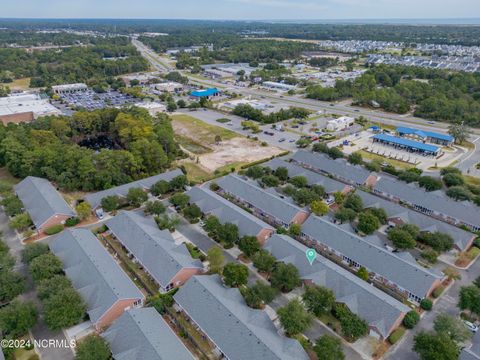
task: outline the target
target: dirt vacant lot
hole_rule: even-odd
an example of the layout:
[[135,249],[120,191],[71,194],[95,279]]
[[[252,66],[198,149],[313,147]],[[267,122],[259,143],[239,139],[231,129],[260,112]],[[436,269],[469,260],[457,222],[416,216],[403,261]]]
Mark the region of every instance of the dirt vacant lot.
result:
[[[182,149],[190,155],[190,159],[183,162],[193,162],[195,166],[201,169],[207,173],[212,173],[216,170],[224,170],[229,167],[236,167],[280,154],[284,151],[275,147],[265,146],[261,146],[260,142],[249,139],[230,130],[208,124],[187,115],[174,115],[172,124]],[[216,142],[218,136],[222,141]]]

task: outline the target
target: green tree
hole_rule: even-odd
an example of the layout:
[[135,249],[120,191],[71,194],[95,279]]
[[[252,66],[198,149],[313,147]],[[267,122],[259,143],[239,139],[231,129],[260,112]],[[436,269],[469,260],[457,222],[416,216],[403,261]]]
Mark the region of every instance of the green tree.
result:
[[365,212],[367,213],[361,213],[359,216],[359,220],[358,224],[357,229],[365,234],[369,235],[376,231],[380,226],[380,222],[378,218],[370,212]]
[[23,204],[18,197],[12,194],[11,194],[4,196],[0,203],[4,207],[5,213],[9,216],[15,216],[21,213],[23,208]]
[[101,206],[104,211],[109,212],[116,210],[120,207],[120,199],[118,196],[112,195],[102,198],[101,202]]
[[143,189],[139,188],[132,188],[128,190],[128,192],[126,198],[129,204],[134,207],[138,207],[148,200],[148,195]]
[[275,171],[274,173],[276,177],[282,181],[286,181],[287,180],[289,175],[288,170],[286,167],[278,167]]
[[48,298],[52,295],[62,291],[67,288],[72,288],[72,284],[70,280],[66,277],[62,275],[57,275],[40,281],[37,286],[37,295],[42,301]]
[[225,262],[225,259],[222,250],[217,246],[213,246],[215,247],[210,248],[207,253],[207,260],[209,263],[209,267],[210,273],[221,273]]
[[361,154],[357,152],[354,152],[348,156],[348,162],[355,165],[359,165],[363,163],[363,159]]
[[169,183],[169,188],[171,191],[178,190],[184,190],[185,187],[188,183],[187,177],[184,175],[179,175],[172,179]]
[[267,251],[262,249],[253,256],[253,264],[260,272],[269,273],[272,271],[274,266],[276,262],[276,258]]
[[419,354],[421,360],[458,360],[459,349],[453,340],[444,334],[439,334],[432,332],[423,332],[423,331],[414,336],[414,345],[413,350]]
[[293,299],[288,304],[281,308],[277,312],[281,324],[289,336],[293,336],[302,332],[306,330],[311,324],[313,319],[311,315],[307,312],[301,303],[298,299]]
[[83,202],[79,204],[78,204],[75,209],[79,219],[82,220],[84,220],[91,216],[92,210],[92,209],[89,203],[87,202]]
[[186,207],[190,200],[189,196],[183,193],[175,193],[169,198],[170,203],[177,207],[181,208],[179,209],[183,209]]
[[459,295],[459,303],[458,305],[461,310],[468,310],[480,316],[480,288],[474,285],[469,286],[465,286],[461,287]]
[[304,176],[295,176],[291,178],[290,177],[289,183],[290,183],[297,188],[304,188],[308,186],[308,179]]
[[145,204],[145,213],[147,214],[160,215],[165,213],[166,209],[165,205],[160,201],[158,200],[154,200],[156,201],[147,201]]
[[438,179],[428,176],[423,176],[419,178],[419,186],[423,187],[427,191],[433,191],[440,190],[442,187],[442,182]]
[[195,204],[191,204],[183,209],[183,214],[186,218],[192,222],[198,221],[198,219],[202,216],[202,212],[200,208]]
[[312,285],[307,287],[305,292],[303,295],[303,300],[309,312],[313,313],[314,315],[319,316],[330,313],[332,309],[335,302],[335,296],[332,290],[321,286],[316,285]]
[[348,195],[343,203],[344,207],[352,210],[358,213],[362,211],[363,207],[363,202],[362,198],[358,195],[353,193]]
[[269,187],[275,187],[279,185],[280,181],[275,175],[268,174],[270,175],[265,175],[261,178],[261,182],[264,186]]
[[469,201],[471,200],[473,196],[471,192],[466,188],[462,186],[452,186],[447,190],[446,195],[458,201]]
[[78,293],[72,288],[66,288],[48,297],[44,302],[44,319],[47,326],[52,330],[56,330],[67,327],[70,327],[79,323],[85,316],[86,306]]
[[416,244],[416,242],[410,234],[410,233],[404,230],[398,228],[394,228],[388,232],[388,238],[393,242],[394,246],[400,249],[405,249],[414,248]]
[[420,320],[420,316],[419,315],[416,311],[412,310],[411,309],[405,316],[403,320],[403,324],[406,328],[411,329],[415,327]]
[[276,263],[270,278],[270,281],[273,287],[283,292],[289,292],[295,288],[301,285],[301,281],[299,273],[297,268],[292,264],[286,264],[282,262]]
[[258,252],[261,248],[257,238],[254,236],[243,236],[239,241],[238,246],[241,251],[248,257],[251,257]]
[[2,269],[0,272],[0,300],[2,303],[5,302],[10,301],[20,294],[25,291],[25,278],[20,274],[9,269]]
[[26,264],[30,264],[31,261],[36,258],[49,252],[49,248],[48,245],[42,243],[36,242],[35,243],[27,244],[22,250],[22,261]]
[[468,137],[470,133],[470,129],[462,122],[463,123],[458,123],[450,125],[448,129],[448,133],[452,136],[454,137],[456,143],[459,144],[463,144],[463,143]]
[[10,220],[9,224],[11,228],[16,230],[23,231],[29,228],[32,224],[32,222],[30,216],[26,213],[22,213],[15,216]]
[[12,338],[17,338],[26,334],[35,324],[37,320],[38,314],[37,310],[33,302],[23,302],[15,300],[6,306],[0,309],[0,327],[4,336],[8,336]]
[[317,216],[322,216],[327,214],[329,210],[329,206],[323,201],[319,200],[314,200],[310,205],[311,211]]
[[470,331],[466,327],[464,323],[459,319],[445,313],[440,313],[434,321],[434,329],[437,333],[446,335],[450,338],[457,343],[461,343],[466,341],[470,339],[472,335]]
[[368,270],[364,267],[360,267],[360,268],[357,272],[357,276],[363,280],[368,282],[369,276]]
[[248,168],[245,174],[247,176],[254,179],[258,179],[262,177],[265,173],[264,169],[261,167],[257,165],[256,165]]
[[97,335],[93,334],[86,337],[79,342],[76,348],[75,360],[93,360],[91,359],[100,360],[107,360],[111,359],[111,352],[108,344],[105,339]]
[[277,294],[277,290],[266,284],[258,280],[254,285],[246,289],[243,293],[247,305],[253,308],[260,309],[264,304],[268,304],[274,299]]
[[248,269],[245,265],[241,264],[232,263],[228,263],[223,269],[223,273],[224,281],[227,286],[234,287],[238,287],[247,284],[248,278],[249,272],[248,274]]
[[453,173],[448,173],[442,177],[443,181],[447,187],[457,186],[461,186],[465,184],[465,181],[462,175],[462,174],[455,173],[451,172]]
[[342,223],[349,222],[347,221],[352,221],[356,218],[356,214],[358,214],[353,210],[349,208],[347,208],[341,207],[340,209],[335,212],[334,217]]
[[292,197],[297,204],[301,206],[306,206],[311,204],[312,202],[320,199],[320,196],[316,193],[310,189],[306,188],[301,188],[294,193]]
[[51,253],[46,253],[35,258],[30,262],[29,267],[29,271],[32,277],[35,282],[39,282],[41,280],[50,278],[57,274],[61,274],[63,270],[63,265],[61,261],[58,257]]
[[227,246],[231,246],[238,241],[239,235],[239,231],[237,225],[230,223],[224,223],[217,231],[218,240],[223,243]]
[[301,233],[301,225],[296,223],[290,224],[288,232],[290,236],[295,237],[299,236]]
[[161,180],[156,183],[150,188],[150,192],[155,196],[160,196],[166,194],[170,189],[170,185],[167,181],[163,180]]
[[420,307],[424,310],[429,311],[432,309],[433,305],[433,301],[427,298],[423,298],[420,303]]
[[344,360],[345,356],[343,352],[341,340],[339,338],[329,335],[322,335],[316,342],[314,348],[318,360]]
[[388,221],[388,216],[386,212],[383,208],[371,208],[367,210],[369,211],[368,212],[375,216],[380,222],[380,224],[386,224]]

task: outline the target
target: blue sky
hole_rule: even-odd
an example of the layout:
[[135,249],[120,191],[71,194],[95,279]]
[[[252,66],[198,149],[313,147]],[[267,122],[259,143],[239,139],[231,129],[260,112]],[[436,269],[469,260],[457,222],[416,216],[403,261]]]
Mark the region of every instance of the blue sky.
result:
[[379,18],[383,19],[396,18],[468,18],[480,16],[480,0],[474,0],[179,0],[175,1],[157,0],[21,0],[19,1],[1,1],[0,17],[98,18],[146,18],[217,19],[360,19]]

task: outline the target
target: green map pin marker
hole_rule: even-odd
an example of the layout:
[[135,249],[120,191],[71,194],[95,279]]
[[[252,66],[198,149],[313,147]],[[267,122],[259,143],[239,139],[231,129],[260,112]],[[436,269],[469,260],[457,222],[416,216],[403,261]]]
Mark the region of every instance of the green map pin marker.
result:
[[310,264],[311,265],[312,265],[314,260],[316,259],[317,255],[316,251],[313,249],[307,249],[306,252],[306,257]]

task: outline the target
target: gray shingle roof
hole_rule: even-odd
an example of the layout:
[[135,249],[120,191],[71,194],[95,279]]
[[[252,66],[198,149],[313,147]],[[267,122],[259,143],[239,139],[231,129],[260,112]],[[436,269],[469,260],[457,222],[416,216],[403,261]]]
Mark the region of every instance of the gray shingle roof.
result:
[[153,176],[126,184],[121,185],[110,189],[105,190],[95,193],[86,195],[84,199],[92,206],[92,209],[94,209],[101,205],[101,200],[106,197],[114,195],[124,197],[128,194],[129,189],[134,188],[142,188],[146,190],[150,189],[157,182],[162,180],[169,181],[178,176],[183,175],[183,172],[179,169],[175,169],[177,170],[170,171]]
[[400,316],[410,310],[410,308],[389,296],[385,293],[357,277],[353,274],[321,256],[317,256],[312,266],[308,262],[305,255],[307,247],[295,240],[285,235],[276,234],[269,239],[264,248],[269,251],[280,261],[293,264],[299,271],[302,280],[311,280],[316,284],[331,289],[334,293],[338,302],[346,303],[350,310],[358,315],[379,331],[384,338],[388,337],[390,331]]
[[240,237],[247,236],[256,236],[264,229],[273,229],[272,227],[246,211],[227,200],[221,196],[203,187],[194,187],[186,193],[190,198],[190,203],[195,203],[201,210],[204,214],[208,214],[216,216],[222,224],[227,223],[231,223],[237,225]]
[[302,209],[275,195],[262,189],[251,182],[243,179],[236,175],[228,175],[218,180],[217,183],[223,190],[245,201],[264,212],[278,219],[287,224],[290,224],[294,218]]
[[96,238],[91,231],[84,229],[68,229],[59,234],[49,245],[53,253],[62,260],[65,273],[70,279],[75,289],[80,293],[87,305],[90,318],[93,323],[97,322],[113,304],[122,299],[144,299],[144,296]]
[[114,360],[191,360],[195,359],[165,321],[154,308],[140,308],[127,310],[102,335],[110,346]]
[[421,231],[438,232],[444,233],[450,235],[453,239],[455,244],[460,250],[464,250],[475,235],[469,232],[452,225],[402,206],[398,204],[384,199],[372,194],[357,189],[356,193],[362,198],[365,209],[373,207],[378,208],[383,208],[386,212],[389,218],[401,218],[404,222],[416,225],[419,227]]
[[210,276],[193,276],[174,296],[175,300],[204,332],[230,360],[307,360],[308,356],[297,341],[280,335],[265,311],[251,309],[245,303],[238,289],[225,287],[217,274]]
[[316,153],[304,150],[299,150],[292,156],[292,160],[298,163],[305,164],[311,167],[333,175],[341,177],[355,184],[364,184],[368,178],[372,173],[366,169],[358,165],[353,165],[349,163],[344,159],[337,159],[333,160],[324,154]]
[[61,215],[76,216],[75,212],[70,207],[60,194],[48,180],[41,178],[29,176],[15,186],[15,191],[17,195],[22,202],[26,210],[29,214],[34,224],[38,229],[49,219],[55,215]]
[[309,185],[321,185],[328,194],[343,190],[347,186],[343,183],[325,176],[306,169],[292,162],[287,162],[282,160],[278,158],[276,158],[264,164],[274,170],[280,167],[285,167],[288,171],[290,178],[296,176],[304,176],[308,181]]
[[392,178],[387,176],[382,176],[375,185],[374,189],[394,196],[405,201],[415,204],[460,220],[466,223],[480,227],[480,207],[477,206],[470,202],[460,202],[448,197],[443,191],[427,192],[413,183],[409,184]]
[[421,298],[425,296],[433,284],[435,280],[442,278],[442,275],[424,268],[395,254],[388,251],[382,247],[375,245],[374,242],[356,235],[322,218],[311,215],[302,226],[302,232],[318,242],[322,243],[344,255],[372,271],[380,275]]
[[201,261],[192,259],[185,245],[177,245],[170,232],[160,230],[153,219],[131,211],[120,211],[118,215],[105,222],[107,226],[117,238],[142,265],[145,269],[164,289],[168,286],[175,275],[184,268],[203,268]]

